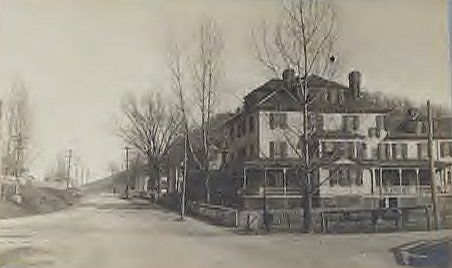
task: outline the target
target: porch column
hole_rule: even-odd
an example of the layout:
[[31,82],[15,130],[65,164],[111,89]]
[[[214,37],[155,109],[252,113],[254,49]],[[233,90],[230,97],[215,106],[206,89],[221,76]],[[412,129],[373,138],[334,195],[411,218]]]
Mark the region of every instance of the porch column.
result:
[[382,193],[383,186],[382,177],[383,179],[382,173],[382,169],[380,166],[379,171],[380,171],[379,174],[380,190],[380,196]]
[[319,158],[322,158],[322,153],[323,153],[322,149],[323,145],[323,141],[321,140],[319,141],[318,150],[319,154]]
[[419,178],[419,168],[416,168],[416,192],[419,194],[420,191],[419,190],[420,183]]
[[287,192],[287,183],[286,172],[286,168],[283,168],[283,192],[285,196]]
[[247,179],[246,174],[247,176],[246,172],[247,174],[247,169],[245,166],[243,169],[243,181],[242,188],[245,189],[246,189],[247,183]]
[[374,194],[374,190],[376,185],[375,185],[376,183],[375,168],[371,168],[370,171],[371,169],[371,192],[372,196]]
[[287,180],[286,173],[287,169],[285,168],[283,168],[283,193],[285,198],[284,203],[284,208],[285,210],[288,206],[287,191]]
[[398,169],[399,177],[399,184],[401,192],[402,192],[402,169],[400,168]]

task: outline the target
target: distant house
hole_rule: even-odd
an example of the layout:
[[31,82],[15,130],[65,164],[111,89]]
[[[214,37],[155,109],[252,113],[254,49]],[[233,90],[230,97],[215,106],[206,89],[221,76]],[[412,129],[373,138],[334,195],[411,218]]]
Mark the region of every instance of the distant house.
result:
[[[418,205],[429,203],[430,176],[427,155],[426,119],[413,113],[413,110],[400,120],[391,119],[390,109],[380,104],[360,89],[360,73],[355,71],[349,74],[349,85],[347,86],[315,76],[306,77],[310,91],[312,104],[309,111],[314,132],[310,149],[316,163],[313,173],[315,189],[314,206],[331,207],[361,206],[366,207]],[[303,80],[294,76],[293,70],[285,70],[282,79],[273,79],[244,96],[244,106],[224,124],[227,153],[224,175],[228,176],[223,178],[234,193],[229,203],[242,208],[261,208],[264,191],[270,207],[301,207],[303,192],[302,182],[304,176],[299,168],[302,157],[302,136],[303,114],[298,106],[296,85]],[[435,165],[440,195],[450,195],[452,155],[452,136],[449,126],[451,121],[445,118],[435,120]],[[389,128],[388,121],[397,121]]]
[[[210,189],[212,199],[219,204],[224,197],[224,190],[229,187],[223,184],[226,177],[223,173],[225,171],[224,166],[226,162],[226,157],[225,138],[223,128],[225,121],[229,119],[231,115],[227,113],[221,113],[216,115],[211,121],[209,125],[209,141],[210,145],[209,150],[210,179],[208,184]],[[204,200],[206,192],[205,180],[201,169],[193,157],[200,159],[203,157],[202,148],[202,142],[200,137],[199,130],[195,129],[190,132],[190,146],[194,152],[188,151],[188,177],[186,186],[188,199],[193,200]],[[182,183],[184,170],[184,137],[180,137],[170,151],[165,166],[165,173],[167,177],[168,191],[169,194],[180,194],[182,190]]]

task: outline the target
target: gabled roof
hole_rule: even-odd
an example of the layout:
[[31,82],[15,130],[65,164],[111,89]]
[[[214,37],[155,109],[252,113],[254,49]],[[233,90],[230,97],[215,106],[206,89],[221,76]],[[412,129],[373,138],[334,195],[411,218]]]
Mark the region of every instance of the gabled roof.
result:
[[[309,110],[326,113],[385,113],[389,112],[389,107],[383,107],[366,94],[362,94],[358,97],[354,96],[350,88],[334,81],[328,80],[318,76],[314,75],[308,77],[307,82],[312,94],[313,102]],[[284,79],[272,79],[245,96],[244,101],[244,107],[243,111],[264,110],[280,110],[287,111],[300,109],[296,89],[301,83],[300,79],[296,80],[290,87]],[[334,90],[336,93],[341,92],[341,101],[334,104],[330,103],[325,97],[328,92]]]

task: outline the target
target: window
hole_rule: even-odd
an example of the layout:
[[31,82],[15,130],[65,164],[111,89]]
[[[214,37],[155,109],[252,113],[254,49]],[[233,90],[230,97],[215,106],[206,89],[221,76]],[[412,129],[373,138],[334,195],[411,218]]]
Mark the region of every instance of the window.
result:
[[328,93],[327,97],[328,101],[332,104],[337,104],[338,99],[338,95],[337,91],[333,90],[329,90]]
[[277,142],[271,141],[269,144],[269,152],[270,158],[286,158],[288,154],[287,147],[288,149],[287,142]]
[[335,148],[335,146],[334,142],[324,141],[323,144],[323,151],[326,153],[333,153]]
[[287,143],[285,142],[280,142],[280,157],[282,158],[286,158],[287,156]]
[[359,126],[359,117],[356,115],[352,117],[353,123],[353,130],[358,130]]
[[270,129],[275,129],[276,125],[275,127],[275,115],[274,113],[270,113],[269,116],[269,123]]
[[350,177],[346,169],[340,169],[338,172],[339,185],[342,186],[351,186],[351,182]]
[[385,158],[383,159],[390,159],[391,157],[391,148],[390,144],[384,144],[385,152]]
[[380,176],[380,171],[381,170],[377,169],[375,171],[375,180],[376,186],[380,186],[381,185]]
[[342,118],[342,127],[344,132],[349,132],[357,130],[359,127],[359,117],[356,115],[351,115],[353,116],[348,115],[344,115]]
[[286,129],[287,127],[287,114],[285,113],[280,113],[279,116],[279,121],[278,119],[279,127],[282,129]]
[[361,170],[358,170],[357,173],[357,177],[355,178],[355,182],[357,186],[362,186],[363,184],[363,174]]
[[249,118],[249,124],[248,129],[249,127],[249,131],[251,134],[254,130],[254,118],[255,117],[251,116]]
[[428,157],[428,148],[426,143],[419,143],[418,145],[417,143],[418,154],[418,158],[421,159],[427,159]]
[[269,116],[269,121],[270,129],[280,128],[283,129],[287,128],[287,114],[282,112],[278,113],[270,113]]
[[364,159],[366,158],[366,154],[367,146],[365,143],[358,143],[357,145],[356,143],[357,149],[356,154],[355,156],[360,159]]
[[375,117],[376,121],[376,124],[377,130],[381,130],[384,129],[384,116],[380,115],[379,115]]
[[339,91],[338,94],[338,100],[340,104],[344,103],[344,93],[343,91]]
[[349,181],[354,184],[358,186],[361,186],[363,184],[362,175],[362,171],[358,169],[354,168],[350,168],[352,169],[349,169]]
[[234,125],[231,125],[229,131],[229,135],[231,139],[232,140],[233,140],[235,135],[234,134]]
[[347,148],[346,157],[347,159],[351,159],[354,158],[355,154],[355,144],[352,142],[347,142],[346,144]]
[[441,157],[448,157],[452,156],[452,143],[450,142],[442,142],[440,145],[440,153]]
[[408,144],[404,144],[406,143],[402,144],[401,145],[401,151],[402,157],[403,159],[407,159],[408,157]]
[[275,156],[275,142],[271,141],[269,143],[269,154],[270,158],[274,158]]
[[390,145],[392,146],[391,147],[392,159],[398,159],[399,157],[398,152],[399,152],[398,148],[398,144],[394,143]]
[[329,171],[329,183],[331,187],[338,184],[338,177],[335,170],[331,169]]

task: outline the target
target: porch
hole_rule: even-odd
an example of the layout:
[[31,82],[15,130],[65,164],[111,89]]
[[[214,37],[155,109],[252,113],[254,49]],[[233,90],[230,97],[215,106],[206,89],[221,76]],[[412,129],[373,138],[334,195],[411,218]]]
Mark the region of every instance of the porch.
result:
[[[372,175],[374,179],[373,188],[376,190],[371,193],[383,196],[423,196],[431,194],[431,176],[429,168],[415,167],[380,167],[371,169]],[[435,173],[435,178],[437,182],[437,194],[447,194],[449,191],[450,179],[451,173],[449,168],[443,168],[441,169],[437,169]]]
[[302,194],[302,188],[293,168],[287,167],[265,167],[261,168],[251,167],[243,167],[243,175],[241,189],[241,196],[248,198],[261,198],[265,196],[268,198],[301,198]]

